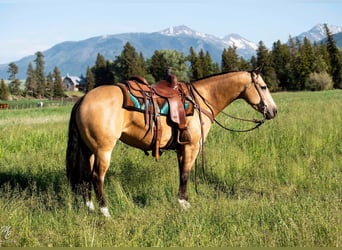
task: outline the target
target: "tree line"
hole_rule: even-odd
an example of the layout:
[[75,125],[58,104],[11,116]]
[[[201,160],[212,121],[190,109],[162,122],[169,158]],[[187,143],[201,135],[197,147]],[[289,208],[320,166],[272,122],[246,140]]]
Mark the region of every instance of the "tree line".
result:
[[[237,47],[231,46],[223,50],[220,64],[213,61],[209,52],[202,49],[197,53],[191,46],[188,55],[174,50],[156,50],[151,58],[145,59],[142,53],[138,53],[134,47],[128,42],[124,45],[122,52],[113,60],[106,59],[102,54],[98,54],[94,66],[86,68],[85,87],[86,92],[98,85],[111,84],[127,79],[134,75],[144,76],[149,83],[154,83],[164,78],[168,68],[172,67],[173,71],[181,81],[190,82],[216,73],[243,70],[251,70],[259,66],[263,66],[263,78],[272,91],[278,91],[287,90],[291,91],[310,90],[323,90],[335,88],[342,89],[342,53],[337,46],[332,34],[325,24],[325,30],[327,37],[326,43],[312,43],[305,37],[303,41],[290,37],[288,43],[274,42],[270,50],[260,41],[255,55],[249,61],[237,55]],[[35,68],[30,63],[27,70],[27,76],[24,91],[20,87],[20,82],[16,77],[19,68],[13,63],[9,64],[9,92],[14,95],[32,96],[38,98],[63,96],[64,92],[59,69],[55,67],[54,71],[45,76],[43,54],[40,52],[36,52]],[[0,94],[4,93],[4,81],[1,79]]]
[[202,49],[197,53],[191,46],[187,56],[182,53],[172,50],[156,50],[150,59],[145,60],[141,52],[140,55],[129,42],[126,43],[120,55],[118,55],[114,61],[107,60],[100,54],[98,54],[94,67],[88,67],[86,75],[87,82],[86,92],[97,85],[113,83],[127,79],[133,75],[139,75],[144,76],[151,84],[163,78],[169,67],[172,67],[174,72],[181,81],[190,82],[216,73],[243,70],[251,70],[259,66],[263,66],[263,75],[264,79],[272,91],[280,91],[323,90],[335,88],[342,89],[342,53],[337,46],[332,34],[326,25],[324,25],[327,37],[327,43],[312,43],[306,38],[302,41],[297,38],[294,39],[290,37],[288,43],[275,42],[269,51],[261,40],[255,55],[249,61],[237,55],[237,47],[231,46],[223,50],[221,58],[221,64],[213,62],[209,53]]
[[57,98],[65,96],[60,70],[56,66],[53,71],[45,75],[45,67],[44,56],[42,52],[36,52],[36,59],[34,60],[35,68],[32,63],[29,63],[27,71],[27,76],[24,88],[22,88],[20,80],[16,77],[19,71],[18,66],[13,62],[9,64],[8,72],[9,74],[9,83],[7,86],[2,78],[1,80],[0,85],[0,99],[5,100],[9,99],[9,95],[28,97],[39,98],[37,99],[46,98]]

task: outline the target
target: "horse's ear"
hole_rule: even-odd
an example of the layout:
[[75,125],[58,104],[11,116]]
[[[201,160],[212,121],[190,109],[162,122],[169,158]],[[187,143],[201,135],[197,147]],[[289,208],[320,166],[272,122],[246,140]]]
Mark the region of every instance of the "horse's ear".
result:
[[254,73],[259,74],[260,74],[263,69],[264,65],[264,63],[262,63],[262,65],[256,67],[253,71]]

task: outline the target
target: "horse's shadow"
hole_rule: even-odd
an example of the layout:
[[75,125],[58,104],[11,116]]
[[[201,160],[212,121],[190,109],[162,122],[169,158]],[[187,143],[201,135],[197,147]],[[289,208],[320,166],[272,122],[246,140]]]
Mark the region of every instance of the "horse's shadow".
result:
[[41,191],[45,191],[53,187],[54,191],[58,192],[64,184],[65,185],[67,180],[65,174],[62,170],[56,170],[47,172],[47,171],[38,173],[20,172],[0,172],[0,188],[7,186],[11,188],[19,188],[22,190],[29,188],[34,188]]

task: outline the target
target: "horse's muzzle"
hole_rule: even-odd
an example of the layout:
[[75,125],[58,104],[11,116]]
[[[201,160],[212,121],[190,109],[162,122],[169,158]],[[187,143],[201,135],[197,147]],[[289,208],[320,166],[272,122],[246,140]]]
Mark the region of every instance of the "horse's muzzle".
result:
[[269,109],[269,108],[265,110],[264,115],[265,119],[269,120],[275,118],[277,114],[277,108],[275,108]]

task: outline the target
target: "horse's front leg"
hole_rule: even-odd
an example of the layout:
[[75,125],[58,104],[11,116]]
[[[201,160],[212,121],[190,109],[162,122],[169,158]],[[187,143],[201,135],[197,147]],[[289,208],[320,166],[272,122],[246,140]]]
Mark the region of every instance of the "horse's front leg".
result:
[[181,149],[177,151],[178,162],[179,168],[179,172],[180,180],[178,196],[178,201],[182,208],[187,209],[191,206],[189,202],[188,203],[187,185],[190,174],[191,169],[194,162],[198,153],[198,149],[194,149],[194,148],[188,145],[183,145]]

